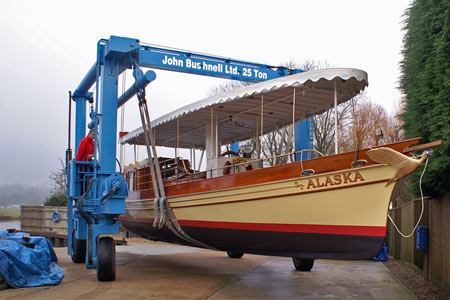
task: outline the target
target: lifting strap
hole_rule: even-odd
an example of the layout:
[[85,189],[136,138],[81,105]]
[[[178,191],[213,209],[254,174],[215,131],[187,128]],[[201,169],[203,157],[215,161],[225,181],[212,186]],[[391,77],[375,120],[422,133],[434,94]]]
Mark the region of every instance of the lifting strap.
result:
[[[156,149],[155,143],[151,129],[151,123],[148,111],[147,102],[145,96],[145,89],[140,89],[137,94],[138,98],[139,110],[142,123],[149,162],[155,198],[154,206],[155,212],[155,220],[152,227],[157,227],[160,229],[165,225],[179,238],[186,241],[201,247],[216,250],[217,249],[194,239],[184,232],[175,216],[166,196]],[[140,71],[136,65],[135,70],[138,69]]]

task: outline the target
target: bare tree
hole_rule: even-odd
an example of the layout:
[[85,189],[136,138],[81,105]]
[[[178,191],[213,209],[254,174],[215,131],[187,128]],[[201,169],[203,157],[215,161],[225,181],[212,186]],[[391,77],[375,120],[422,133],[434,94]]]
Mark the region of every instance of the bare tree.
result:
[[[323,114],[312,116],[313,128],[314,148],[325,155],[331,154],[335,152],[335,112],[332,110],[326,110]],[[305,60],[303,63],[297,63],[291,59],[286,65],[288,68],[300,68],[308,71],[327,68],[332,66],[326,61]],[[350,102],[346,102],[339,105],[337,109],[337,120],[339,132],[348,126],[351,118],[350,114],[352,105]],[[341,140],[341,143],[347,143],[347,140]],[[358,97],[355,97],[354,101],[358,101]],[[338,137],[342,139],[342,136]]]
[[[319,115],[312,117],[313,123],[314,148],[325,155],[329,155],[335,153],[335,111],[330,109]],[[338,138],[339,142],[338,145],[344,145],[348,143],[350,138],[342,134],[351,122],[351,114],[352,102],[348,101],[339,105],[337,109]],[[352,101],[357,102],[359,98],[355,97]]]
[[363,148],[377,146],[383,143],[389,143],[401,140],[402,138],[401,122],[398,117],[388,114],[382,106],[373,102],[364,92],[359,98],[351,102],[351,111],[347,120],[347,124],[340,129],[340,138],[342,142],[340,144],[340,151],[351,151]]
[[59,169],[55,171],[50,171],[49,180],[50,178],[50,186],[51,184],[53,190],[52,193],[55,194],[63,194],[66,192],[67,188],[66,179],[65,168],[63,160],[59,158],[60,164],[61,165],[60,169]]
[[[292,125],[291,125],[275,131],[270,132],[263,136],[263,141],[262,154],[264,158],[271,158],[267,161],[271,166],[276,165],[283,164],[294,160],[292,153],[293,153],[293,144]],[[282,155],[284,154],[290,154],[288,155]]]
[[66,195],[67,189],[67,185],[65,168],[63,160],[59,158],[60,164],[61,164],[61,168],[55,171],[51,171],[49,177],[51,186],[53,190],[49,196],[44,203],[44,205],[49,206],[67,206],[67,200]]
[[404,102],[399,102],[396,103],[393,113],[389,116],[385,125],[384,124],[385,131],[384,138],[384,142],[387,143],[397,142],[405,139],[405,132],[403,128],[404,122],[400,117],[404,111]]
[[[273,157],[277,157],[274,159],[270,159],[269,162],[272,165],[281,164],[294,161],[294,155],[292,154],[294,151],[293,127],[291,125],[265,135],[263,141],[263,151],[262,151],[264,158]],[[334,149],[334,114],[330,111],[323,112],[323,114],[313,117],[313,132],[315,147],[317,150],[325,154],[330,154]],[[316,61],[312,59],[299,63],[292,59],[282,65],[290,69],[302,69],[308,71],[330,67],[329,62]],[[291,153],[290,155],[279,157],[281,154]],[[346,111],[349,109],[340,109],[340,111]],[[338,118],[340,118],[342,113],[339,112]]]
[[242,81],[228,80],[217,86],[212,86],[209,90],[207,94],[208,97],[223,93],[228,91],[253,84],[254,83]]
[[297,62],[293,59],[291,58],[288,62],[281,64],[284,66],[290,69],[302,69],[308,71],[327,68],[329,68],[332,66],[326,61],[321,61],[319,60],[317,61],[313,59],[306,59],[305,61],[301,62]]

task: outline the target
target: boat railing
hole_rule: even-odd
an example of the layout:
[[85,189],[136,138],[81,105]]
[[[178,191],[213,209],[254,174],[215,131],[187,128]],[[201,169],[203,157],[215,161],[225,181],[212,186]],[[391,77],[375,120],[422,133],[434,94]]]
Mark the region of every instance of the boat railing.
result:
[[302,172],[304,171],[303,164],[303,153],[309,152],[316,153],[321,156],[325,155],[319,151],[315,149],[304,149],[297,151],[263,158],[257,159],[253,159],[249,160],[245,159],[243,162],[237,163],[233,163],[232,165],[214,168],[210,168],[203,171],[189,170],[186,167],[184,160],[180,159],[183,165],[184,172],[189,175],[193,175],[201,173],[207,173],[209,172],[212,176],[212,172],[215,171],[228,169],[233,167],[237,169],[241,166],[245,166],[254,163],[258,163],[288,156],[294,156],[298,154],[300,158]]
[[[161,173],[165,181],[176,183],[206,178],[208,173],[213,178],[213,173],[222,170],[222,173],[218,176],[226,175],[226,174],[239,172],[242,166],[245,170],[246,166],[260,164],[272,160],[274,161],[282,157],[300,155],[301,171],[302,174],[308,175],[314,172],[313,170],[305,170],[303,166],[303,153],[315,153],[320,156],[324,156],[324,154],[317,150],[313,149],[306,149],[297,151],[258,159],[245,159],[237,163],[227,164],[223,166],[200,171],[192,169],[189,161],[180,157],[170,158],[160,157],[159,161],[161,168]],[[151,175],[147,164],[141,164],[136,164],[136,173],[131,176],[128,173],[127,179],[128,179],[130,190],[141,190],[151,188]]]

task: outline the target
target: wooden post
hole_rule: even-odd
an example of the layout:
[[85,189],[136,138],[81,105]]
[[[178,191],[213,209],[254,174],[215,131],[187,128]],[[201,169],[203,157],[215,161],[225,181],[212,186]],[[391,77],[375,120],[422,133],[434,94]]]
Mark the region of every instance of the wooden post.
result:
[[432,218],[432,214],[431,210],[432,202],[430,198],[426,199],[424,199],[425,203],[429,204],[427,205],[426,205],[428,212],[428,241],[425,253],[423,259],[423,275],[424,279],[429,280],[430,280],[430,245],[430,241]]

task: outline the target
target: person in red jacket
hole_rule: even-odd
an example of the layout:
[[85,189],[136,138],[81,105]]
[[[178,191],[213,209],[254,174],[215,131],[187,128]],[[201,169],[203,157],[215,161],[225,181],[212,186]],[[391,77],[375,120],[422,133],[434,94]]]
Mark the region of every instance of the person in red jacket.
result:
[[78,149],[75,160],[78,161],[88,161],[92,160],[94,152],[94,139],[95,133],[94,129],[91,129],[86,137],[82,139],[78,148]]

